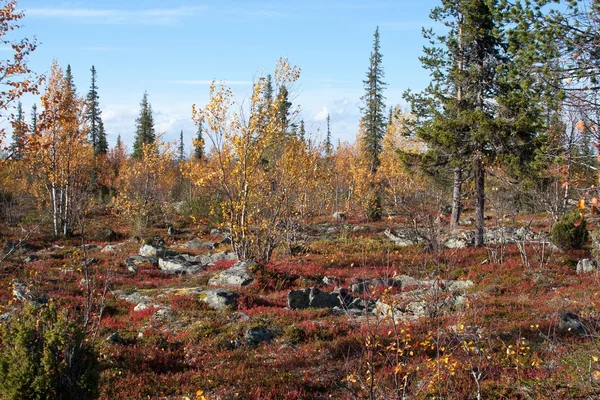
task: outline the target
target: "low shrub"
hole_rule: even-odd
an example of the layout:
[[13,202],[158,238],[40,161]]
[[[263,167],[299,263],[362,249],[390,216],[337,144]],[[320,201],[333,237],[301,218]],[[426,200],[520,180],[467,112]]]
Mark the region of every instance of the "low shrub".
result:
[[562,250],[568,250],[581,249],[587,240],[588,238],[588,232],[586,228],[586,222],[582,212],[580,210],[576,209],[566,214],[560,219],[554,223],[551,229],[551,238],[553,243]]
[[10,318],[6,325],[0,326],[0,391],[3,399],[92,399],[98,396],[99,365],[94,349],[85,339],[85,333],[81,326],[68,320],[67,312],[58,312],[52,303],[47,307],[28,305],[21,311]]

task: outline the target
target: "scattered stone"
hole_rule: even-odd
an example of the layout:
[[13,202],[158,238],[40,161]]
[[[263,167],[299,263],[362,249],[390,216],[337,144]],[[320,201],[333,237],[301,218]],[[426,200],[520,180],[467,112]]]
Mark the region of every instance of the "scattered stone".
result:
[[578,274],[582,274],[591,272],[598,269],[598,264],[596,260],[594,259],[589,259],[585,258],[587,259],[582,259],[578,261],[576,269],[576,273]]
[[210,235],[213,236],[224,236],[224,233],[218,229],[214,228],[212,230],[211,228]]
[[45,304],[49,301],[49,296],[45,293],[39,293],[36,289],[32,290],[28,285],[22,282],[17,280],[12,280],[12,293],[14,298],[25,303],[29,303],[41,305]]
[[200,263],[194,263],[187,260],[181,255],[176,256],[167,258],[159,258],[158,263],[158,268],[161,270],[169,273],[180,274],[186,273],[187,274],[193,274],[203,270],[207,266]]
[[237,304],[238,294],[230,290],[226,289],[210,289],[204,291],[199,295],[199,299],[207,304],[210,308],[218,310],[228,308],[230,307],[235,308]]
[[93,258],[89,258],[84,262],[84,266],[88,267],[94,264],[96,264],[98,263],[98,259],[91,257]]
[[405,247],[414,245],[418,244],[423,241],[423,238],[419,237],[416,233],[409,230],[397,231],[393,233],[390,229],[383,232],[395,245],[401,247]]
[[151,303],[145,302],[140,302],[134,307],[134,311],[137,312],[145,310],[154,305],[149,304]]
[[263,327],[254,327],[256,328],[251,328],[246,331],[245,338],[246,342],[248,346],[254,347],[264,342],[267,343],[271,343],[275,336],[274,332],[270,330]]
[[154,266],[158,266],[158,259],[153,257],[148,257],[136,255],[133,256],[129,257],[125,260],[125,264],[129,267],[131,265],[138,267],[137,266],[145,264],[150,264]]
[[332,293],[324,292],[314,286],[310,291],[309,296],[309,306],[315,308],[332,308],[341,305],[340,296],[336,293]]
[[114,245],[108,244],[110,245],[106,245],[101,251],[103,253],[117,253],[121,251],[121,245]]
[[209,285],[216,286],[222,285],[227,286],[240,287],[245,286],[253,282],[253,278],[251,272],[252,269],[258,265],[255,261],[249,260],[241,261],[236,263],[230,268],[220,273],[208,281]]
[[451,237],[445,241],[444,245],[446,248],[455,249],[460,249],[467,248],[467,247],[472,244],[465,238],[459,237]]
[[153,258],[168,257],[172,257],[177,255],[177,253],[160,246],[153,245],[149,244],[143,244],[139,251],[139,255],[144,257]]
[[577,314],[572,313],[568,312],[562,314],[559,324],[559,329],[563,330],[580,335],[585,333],[585,329]]
[[173,314],[171,309],[169,308],[162,308],[157,311],[151,318],[154,320],[160,320],[169,319],[172,315]]
[[440,282],[441,286],[446,290],[450,292],[463,292],[472,287],[475,284],[470,280],[444,280]]
[[214,263],[220,261],[231,261],[238,260],[238,257],[236,253],[232,252],[225,252],[227,251],[223,252],[216,253],[210,256],[211,262]]
[[335,212],[332,216],[332,220],[338,222],[342,221],[346,221],[348,218],[344,213],[340,212]]
[[175,228],[173,226],[169,226],[167,230],[167,234],[170,236],[174,236],[177,232]]
[[113,241],[117,240],[118,236],[118,234],[113,230],[109,228],[109,229],[106,230],[103,236],[103,240],[106,241]]
[[305,289],[293,290],[288,293],[288,307],[291,309],[303,309],[308,308],[310,303],[309,295],[311,288]]
[[110,343],[117,344],[124,342],[123,341],[119,335],[118,332],[114,332],[105,339]]
[[211,242],[204,242],[202,241],[198,238],[194,238],[183,245],[183,247],[190,249],[194,249],[205,248],[212,250],[219,246],[219,243]]
[[339,285],[340,282],[339,279],[332,277],[326,276],[322,278],[322,283],[325,285]]

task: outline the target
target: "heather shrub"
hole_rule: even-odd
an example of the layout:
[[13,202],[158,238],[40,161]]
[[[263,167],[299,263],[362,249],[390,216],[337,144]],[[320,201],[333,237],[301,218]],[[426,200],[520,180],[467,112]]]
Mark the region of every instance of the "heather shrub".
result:
[[581,249],[587,240],[588,238],[588,232],[586,228],[586,222],[582,212],[576,209],[564,215],[563,217],[553,224],[551,231],[551,238],[553,243],[562,250],[566,250]]
[[53,304],[46,307],[29,305],[9,319],[6,324],[0,327],[0,398],[5,399],[92,399],[98,396],[99,364],[93,348],[85,339],[85,334],[81,326],[69,321],[66,312],[57,312]]

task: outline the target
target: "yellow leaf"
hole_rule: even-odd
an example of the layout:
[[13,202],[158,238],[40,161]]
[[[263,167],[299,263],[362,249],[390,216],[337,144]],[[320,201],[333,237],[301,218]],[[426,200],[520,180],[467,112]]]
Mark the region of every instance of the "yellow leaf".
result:
[[580,199],[577,204],[577,207],[582,210],[585,209],[585,201],[584,199]]

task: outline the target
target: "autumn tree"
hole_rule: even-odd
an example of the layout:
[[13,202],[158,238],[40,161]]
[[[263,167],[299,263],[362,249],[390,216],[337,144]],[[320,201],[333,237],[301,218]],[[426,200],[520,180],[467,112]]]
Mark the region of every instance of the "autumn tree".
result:
[[[155,140],[149,143],[145,143],[141,145],[139,158],[131,157],[124,165],[120,165],[118,170],[117,187],[118,194],[115,201],[117,212],[124,216],[130,218],[138,232],[150,225],[154,220],[164,215],[171,192],[175,182],[175,170],[173,163],[176,159],[176,154],[171,145],[159,140]],[[115,149],[114,162],[122,162],[122,148]]]
[[[17,10],[17,0],[2,0],[0,3],[0,45],[9,49],[7,58],[0,60],[0,86],[2,89],[0,92],[0,116],[7,117],[7,113],[18,99],[25,93],[38,93],[38,86],[41,84],[43,77],[37,75],[28,67],[28,57],[37,47],[37,41],[26,38],[18,39],[14,39],[10,38],[11,34],[22,26],[18,22],[25,16],[24,12]],[[0,129],[0,142],[4,139],[5,133],[4,129]],[[12,158],[13,154],[9,152],[6,158]]]
[[31,145],[25,154],[25,158],[38,185],[38,195],[45,205],[50,207],[55,235],[69,235],[72,231],[75,220],[86,208],[89,181],[92,169],[92,149],[87,140],[87,130],[84,117],[85,103],[83,99],[71,90],[73,86],[56,61],[51,67],[51,74],[46,89],[42,96],[42,107],[37,130],[31,137]]
[[92,65],[91,72],[91,82],[86,101],[87,103],[86,120],[90,127],[89,139],[96,155],[101,154],[106,154],[108,149],[108,145],[104,129],[104,125],[101,116],[102,111],[100,110],[99,103],[99,98],[97,82],[97,75],[95,67]]
[[[363,82],[365,86],[365,93],[361,98],[363,102],[361,123],[364,128],[364,135],[362,135],[362,142],[369,167],[371,177],[374,177],[380,164],[379,155],[382,149],[382,142],[385,132],[386,125],[385,120],[385,108],[383,91],[386,85],[383,80],[384,74],[382,63],[382,56],[380,48],[379,30],[377,26],[374,36],[373,47],[370,58],[369,67],[366,78]],[[370,184],[371,188],[369,196],[368,215],[369,219],[373,220],[377,220],[381,218],[381,200],[376,183],[372,181]]]
[[[223,85],[212,84],[210,90],[210,101],[203,109],[193,108],[193,117],[197,124],[206,122],[208,126],[207,134],[212,150],[209,156],[210,174],[198,175],[197,184],[216,183],[215,188],[223,199],[221,206],[226,223],[232,234],[232,246],[240,258],[250,258],[257,257],[268,261],[276,245],[281,241],[290,220],[300,208],[298,200],[305,197],[298,193],[310,171],[311,162],[304,143],[287,133],[289,110],[287,90],[299,77],[299,69],[290,65],[286,60],[280,60],[274,75],[274,86],[280,88],[271,105],[265,107],[268,79],[261,76],[254,86],[248,111],[242,108],[237,109],[231,90]],[[273,150],[282,149],[281,153]]]
[[142,156],[142,144],[150,144],[154,142],[155,138],[155,133],[153,117],[151,104],[148,101],[148,95],[145,91],[140,106],[140,114],[136,121],[136,131],[132,157],[139,158]]

